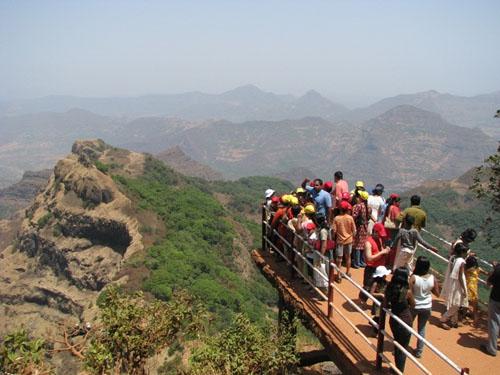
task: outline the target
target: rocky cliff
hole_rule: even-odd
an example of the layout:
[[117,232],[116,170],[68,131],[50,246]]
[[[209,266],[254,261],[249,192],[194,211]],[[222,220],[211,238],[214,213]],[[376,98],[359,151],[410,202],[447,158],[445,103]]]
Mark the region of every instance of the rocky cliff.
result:
[[[124,175],[133,176],[142,173],[144,155],[110,147],[100,140],[92,141],[78,141],[73,145],[72,153],[57,163],[43,191],[36,196],[33,204],[26,209],[13,244],[2,250],[0,254],[0,316],[0,335],[22,325],[35,334],[43,335],[54,334],[60,324],[66,322],[90,321],[95,313],[95,302],[100,290],[111,282],[126,282],[126,276],[119,275],[124,261],[134,254],[143,250],[142,237],[138,229],[139,225],[129,198],[122,193],[107,172],[114,169]],[[1,236],[8,232],[9,226],[4,222],[0,228]]]

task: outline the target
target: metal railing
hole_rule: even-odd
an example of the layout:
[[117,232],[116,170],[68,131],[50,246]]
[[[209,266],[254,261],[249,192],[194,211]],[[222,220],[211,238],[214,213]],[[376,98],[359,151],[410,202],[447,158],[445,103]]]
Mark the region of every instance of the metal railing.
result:
[[[441,237],[429,231],[422,227],[422,231],[443,243],[451,247],[452,243]],[[444,257],[441,255],[437,253],[435,253],[426,248],[420,244],[418,244],[419,247],[426,251],[447,264],[449,263],[449,259]],[[493,268],[493,264],[481,258],[477,257],[479,263],[480,263],[491,268],[492,269]],[[484,286],[488,285],[487,284],[486,280],[483,279],[479,277],[478,279],[480,283]]]
[[[272,228],[267,221],[267,208],[263,205],[262,210],[262,248],[264,252],[271,248],[281,256],[289,265],[292,278],[298,273],[320,296],[323,300],[327,301],[327,317],[331,320],[334,311],[351,327],[358,333],[365,343],[376,353],[375,364],[377,369],[382,369],[382,362],[387,363],[397,374],[402,374],[395,365],[384,353],[384,344],[385,338],[404,353],[422,373],[432,374],[427,368],[403,346],[396,341],[385,329],[386,315],[395,320],[413,336],[420,340],[439,358],[450,367],[453,372],[460,374],[469,374],[469,368],[462,368],[455,363],[426,339],[386,308],[386,301],[381,302],[345,273],[340,270],[335,263],[313,248],[309,242],[298,234],[287,228],[287,233],[292,233],[305,246],[319,257],[320,261],[327,262],[328,266],[328,277],[322,273],[299,251],[292,245],[294,241],[283,237],[277,230]],[[372,318],[337,286],[334,282],[336,276],[340,276],[348,281],[374,304],[381,309],[378,323]],[[340,310],[334,305],[334,290],[352,307],[378,331],[376,345]],[[313,270],[313,280],[315,273],[328,283],[328,288],[326,294],[320,289],[298,268],[296,263],[297,257]],[[269,238],[271,234],[282,241],[287,250],[281,249]],[[291,258],[285,254],[286,250],[292,253]]]

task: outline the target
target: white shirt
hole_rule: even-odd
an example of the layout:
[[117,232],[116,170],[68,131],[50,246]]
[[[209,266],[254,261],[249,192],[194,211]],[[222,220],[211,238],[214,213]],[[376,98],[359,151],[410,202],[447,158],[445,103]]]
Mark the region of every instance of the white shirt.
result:
[[432,309],[432,296],[431,292],[434,287],[434,275],[429,275],[424,277],[422,276],[414,275],[415,279],[415,282],[412,289],[415,301],[415,309]]
[[370,195],[367,202],[368,206],[371,210],[371,217],[373,221],[377,221],[381,220],[381,216],[382,208],[385,203],[385,199],[381,196],[374,195]]

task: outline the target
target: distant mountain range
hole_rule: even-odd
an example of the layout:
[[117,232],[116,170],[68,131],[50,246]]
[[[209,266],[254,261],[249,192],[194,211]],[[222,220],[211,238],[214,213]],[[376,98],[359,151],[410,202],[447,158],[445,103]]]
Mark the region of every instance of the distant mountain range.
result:
[[312,90],[300,97],[295,97],[291,95],[280,95],[263,91],[252,85],[247,85],[219,94],[208,94],[199,92],[165,95],[154,95],[125,98],[89,98],[69,96],[53,96],[0,103],[0,115],[15,115],[50,111],[57,112],[64,112],[74,108],[81,108],[99,114],[107,116],[121,116],[132,118],[147,116],[161,116],[178,117],[190,120],[211,119],[225,119],[238,122],[252,120],[279,120],[291,118],[300,118],[308,116],[318,116],[328,118],[337,118],[348,112],[347,108],[331,101]]
[[500,91],[471,97],[457,96],[432,90],[418,93],[400,95],[383,99],[367,107],[350,110],[343,105],[333,102],[314,90],[310,90],[302,96],[280,95],[264,91],[253,85],[246,85],[220,94],[209,94],[198,92],[192,92],[177,94],[130,97],[101,98],[66,96],[50,96],[38,98],[0,102],[0,116],[9,116],[50,111],[55,112],[65,112],[75,108],[82,109],[105,116],[133,118],[149,116],[182,118],[188,120],[219,120],[223,119],[234,122],[254,121],[258,120],[275,121],[308,117],[320,117],[330,120],[346,120],[356,124],[378,116],[399,105],[410,105],[439,114],[450,123],[461,126],[473,128],[478,127],[491,136],[500,138],[500,127],[492,116],[500,107]]
[[130,98],[99,98],[53,97],[0,103],[0,188],[16,182],[25,171],[47,168],[68,151],[75,139],[98,138],[129,149],[156,154],[176,146],[185,156],[221,172],[227,178],[261,174],[285,176],[296,182],[298,169],[330,178],[334,170],[343,169],[354,178],[364,178],[370,183],[385,181],[394,188],[405,189],[429,178],[445,178],[457,176],[480,162],[495,149],[495,137],[500,138],[500,121],[492,116],[500,106],[500,92],[467,98],[432,91],[384,99],[366,108],[350,110],[332,102],[313,90],[300,97],[265,92],[254,86],[248,85],[220,94],[191,93]]
[[365,121],[380,115],[394,107],[401,105],[411,105],[421,109],[437,113],[449,122],[456,125],[472,128],[479,128],[490,135],[500,140],[500,124],[498,120],[493,117],[497,110],[500,109],[500,91],[471,97],[466,97],[440,93],[436,91],[432,90],[430,91],[412,94],[400,95],[384,99],[376,103],[365,108],[361,108],[350,111],[343,118],[355,122]]

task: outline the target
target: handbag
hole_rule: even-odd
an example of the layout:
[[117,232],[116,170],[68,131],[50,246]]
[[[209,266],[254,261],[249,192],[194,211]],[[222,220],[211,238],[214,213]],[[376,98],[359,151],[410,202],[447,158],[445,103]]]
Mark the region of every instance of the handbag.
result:
[[386,219],[384,223],[384,227],[387,229],[396,229],[397,227],[395,223],[388,217],[386,217]]

